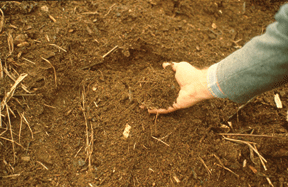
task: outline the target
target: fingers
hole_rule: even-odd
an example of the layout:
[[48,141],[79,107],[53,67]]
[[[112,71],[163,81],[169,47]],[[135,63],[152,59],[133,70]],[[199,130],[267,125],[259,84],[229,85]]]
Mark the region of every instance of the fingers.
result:
[[164,62],[162,65],[162,66],[164,69],[168,66],[171,66],[174,71],[176,71],[176,67],[177,67],[179,63],[173,62],[172,63],[168,62]]
[[164,62],[162,65],[163,68],[165,69],[167,66],[172,65],[170,62]]
[[174,102],[173,107],[168,107],[168,109],[148,109],[148,112],[152,114],[158,114],[156,113],[161,114],[167,114],[175,111],[181,108],[179,106],[176,102],[175,104]]
[[167,114],[175,111],[177,109],[172,108],[174,107],[170,107],[167,109],[148,109],[148,112],[152,114],[158,114],[156,113],[161,114]]
[[168,62],[164,62],[162,65],[162,66],[164,69],[168,66],[171,66],[174,71],[178,70],[176,69],[180,67],[184,68],[182,67],[189,68],[193,67],[194,68],[192,65],[187,62],[178,62],[180,63],[176,62],[171,62],[173,63]]

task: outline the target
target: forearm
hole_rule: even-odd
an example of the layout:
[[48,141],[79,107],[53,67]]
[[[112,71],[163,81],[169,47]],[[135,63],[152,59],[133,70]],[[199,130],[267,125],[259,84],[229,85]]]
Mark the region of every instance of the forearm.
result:
[[228,98],[236,102],[241,103],[245,102],[256,95],[280,86],[288,82],[288,3],[282,7],[275,17],[277,21],[268,26],[265,34],[254,38],[246,44],[240,49],[236,51],[218,63],[209,68],[207,77],[209,90],[215,97]]

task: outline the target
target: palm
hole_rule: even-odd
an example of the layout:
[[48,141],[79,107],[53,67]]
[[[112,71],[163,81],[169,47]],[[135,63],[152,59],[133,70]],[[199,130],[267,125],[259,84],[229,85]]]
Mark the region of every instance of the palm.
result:
[[[202,80],[204,76],[204,85],[206,80],[206,76],[203,72],[203,71],[196,68],[186,62],[181,62],[179,63],[174,63],[173,62],[172,69],[177,72],[175,73],[175,77],[180,87],[180,90],[177,98],[175,103],[170,107],[167,109],[156,109],[148,110],[149,113],[157,113],[164,114],[172,112],[179,109],[186,108],[187,108],[207,98],[207,92],[210,98],[209,92],[206,87],[205,87],[201,81]],[[170,65],[170,63],[163,63],[163,68],[167,67],[166,66]]]

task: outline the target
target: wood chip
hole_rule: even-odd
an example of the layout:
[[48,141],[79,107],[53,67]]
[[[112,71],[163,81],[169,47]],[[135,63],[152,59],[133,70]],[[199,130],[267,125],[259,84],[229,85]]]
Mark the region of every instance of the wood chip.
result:
[[176,182],[179,183],[181,182],[175,174],[173,177]]
[[51,15],[49,15],[49,17],[55,24],[57,22],[55,18]]
[[131,126],[128,124],[126,124],[123,134],[124,137],[127,138],[129,137]]
[[283,107],[279,94],[275,94],[274,96],[274,100],[276,104],[276,107],[279,108],[283,108]]

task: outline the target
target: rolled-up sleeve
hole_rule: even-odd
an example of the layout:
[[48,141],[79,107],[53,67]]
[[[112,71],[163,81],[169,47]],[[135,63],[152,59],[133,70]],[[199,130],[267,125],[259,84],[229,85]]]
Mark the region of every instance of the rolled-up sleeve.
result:
[[284,84],[288,83],[288,4],[284,4],[275,16],[276,21],[268,26],[265,33],[263,35],[255,37],[247,43],[240,49],[234,52],[221,61],[209,67],[207,76],[208,88],[215,97],[223,98],[227,98],[238,103],[242,103],[246,102],[253,97],[264,92],[283,85]]

